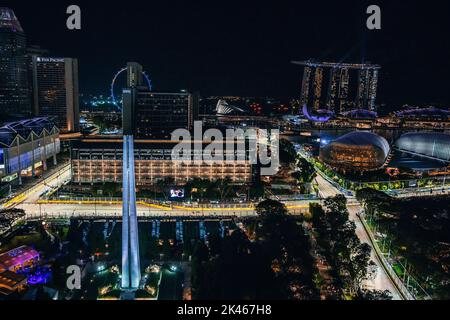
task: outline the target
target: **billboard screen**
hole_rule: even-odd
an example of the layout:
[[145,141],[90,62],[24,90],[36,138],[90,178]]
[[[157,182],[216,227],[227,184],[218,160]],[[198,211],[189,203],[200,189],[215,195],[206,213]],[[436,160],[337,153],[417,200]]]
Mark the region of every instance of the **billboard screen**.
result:
[[184,198],[184,189],[180,188],[172,188],[174,189],[170,189],[170,198]]

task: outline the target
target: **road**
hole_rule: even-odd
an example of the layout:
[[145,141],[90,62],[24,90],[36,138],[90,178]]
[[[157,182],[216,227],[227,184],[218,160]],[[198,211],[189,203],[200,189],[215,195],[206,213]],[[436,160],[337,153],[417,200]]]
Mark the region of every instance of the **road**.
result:
[[450,195],[450,187],[446,186],[442,187],[443,186],[439,187],[428,188],[424,188],[416,189],[418,188],[413,188],[398,190],[393,190],[387,193],[391,196],[398,198],[421,197],[435,196],[442,195]]
[[[85,204],[81,203],[73,204],[56,203],[48,204],[39,204],[37,203],[41,195],[55,187],[60,186],[70,179],[70,166],[67,165],[26,191],[4,204],[4,208],[8,208],[15,207],[24,209],[28,217],[50,216],[54,217],[89,216],[121,216],[121,207],[120,203],[110,204]],[[206,209],[181,207],[175,208],[161,208],[142,205],[138,205],[138,216],[150,217],[155,216],[161,217],[184,216],[233,217],[244,217],[257,216],[253,207],[229,208],[210,208]],[[375,252],[370,241],[369,237],[356,214],[356,213],[362,209],[354,199],[350,197],[348,202],[349,218],[356,223],[356,233],[361,241],[369,244],[372,249],[372,260],[377,264],[378,272],[375,279],[366,283],[367,287],[379,290],[389,290],[392,294],[395,300],[401,299],[399,292],[385,271]],[[339,190],[319,174],[316,179],[319,189],[320,196],[324,198],[332,197],[342,193]],[[292,214],[299,214],[308,210],[310,201],[291,201],[285,203]]]
[[315,179],[319,189],[319,194],[321,198],[324,198],[333,197],[339,194],[341,194],[337,189],[336,187],[335,187],[322,176],[319,173]]
[[2,209],[6,209],[16,207],[21,203],[26,202],[32,204],[36,203],[38,201],[42,194],[62,185],[71,179],[71,171],[70,164],[68,164],[63,166],[53,173],[30,188],[24,191],[2,205]]
[[[368,235],[357,214],[362,208],[358,202],[351,198],[348,198],[348,202],[347,206],[349,213],[349,219],[355,223],[356,227],[356,233],[361,242],[369,244],[371,248],[371,260],[376,263],[378,272],[374,280],[366,281],[365,285],[369,288],[380,290],[390,290],[394,300],[402,300],[402,296],[384,268],[382,263],[378,257]],[[319,192],[322,197],[333,197],[342,193],[319,173],[316,178],[316,181],[319,187]]]
[[[28,218],[36,218],[41,216],[59,218],[81,217],[104,216],[121,216],[122,207],[120,203],[102,204],[87,204],[81,202],[77,204],[71,203],[61,203],[41,204],[35,203],[23,202],[16,205],[16,208],[24,209]],[[218,208],[193,208],[185,207],[163,208],[163,209],[147,205],[137,204],[137,215],[141,217],[188,217],[192,216],[209,217],[251,217],[257,215],[254,207]],[[293,214],[301,214],[309,211],[309,203],[312,201],[292,201],[286,203],[288,210]]]

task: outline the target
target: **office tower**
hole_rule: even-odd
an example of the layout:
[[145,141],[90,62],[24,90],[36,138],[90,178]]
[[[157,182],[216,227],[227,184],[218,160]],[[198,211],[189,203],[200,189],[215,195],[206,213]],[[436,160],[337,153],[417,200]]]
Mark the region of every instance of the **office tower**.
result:
[[49,51],[38,46],[34,45],[28,45],[27,48],[26,58],[27,58],[28,80],[29,92],[31,108],[31,112],[35,115],[36,115],[33,98],[33,58],[36,57],[44,57],[48,56],[49,52]]
[[194,122],[198,120],[199,118],[200,95],[199,92],[194,92],[189,94],[188,116],[188,120],[187,127],[188,130],[192,131],[194,127]]
[[28,74],[26,52],[26,36],[20,24],[13,11],[8,8],[0,7],[0,104],[1,116],[10,117],[29,117],[32,113],[28,80]]
[[156,92],[135,88],[128,88],[123,90],[123,130],[133,129],[137,138],[160,138],[169,139],[173,131],[177,129],[185,129],[192,130],[194,121],[198,118],[198,94],[193,94],[185,92],[175,93],[168,93]]
[[128,62],[127,65],[127,87],[131,88],[134,87],[139,87],[143,86],[143,68],[139,63],[133,62]]
[[376,95],[378,83],[378,78],[380,66],[369,64],[350,64],[340,63],[318,62],[310,60],[309,61],[293,62],[293,63],[304,67],[301,95],[301,106],[305,105],[314,111],[323,110],[328,110],[337,113],[343,113],[355,109],[361,109],[374,111],[376,107]]
[[122,219],[122,266],[121,287],[124,289],[130,289],[134,290],[138,288],[141,279],[140,266],[138,227],[136,204],[135,179],[134,148],[134,144],[132,132],[124,132],[123,143],[123,176],[122,180],[123,192],[122,200],[123,204]]
[[123,101],[122,104],[123,105],[122,112],[122,126],[124,136],[128,132],[135,134],[135,127],[136,119],[135,121],[136,116],[135,112],[136,104],[136,100],[137,88],[129,88],[123,89],[122,96]]
[[61,58],[41,57],[33,56],[33,99],[34,111],[36,115],[54,117],[55,122],[62,132],[79,132],[79,101],[78,78],[78,63],[77,59],[69,58]]

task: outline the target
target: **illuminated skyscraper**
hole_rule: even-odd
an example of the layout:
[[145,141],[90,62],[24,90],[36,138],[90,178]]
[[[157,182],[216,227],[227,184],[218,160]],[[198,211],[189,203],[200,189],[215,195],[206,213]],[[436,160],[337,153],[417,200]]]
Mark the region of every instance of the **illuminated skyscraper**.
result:
[[194,121],[198,118],[198,94],[193,94],[185,92],[172,93],[164,92],[156,92],[135,88],[127,88],[123,90],[123,128],[134,128],[136,138],[153,138],[158,139],[162,138],[166,139],[171,137],[171,133],[175,130],[181,128],[192,130]]
[[310,109],[315,111],[320,110],[329,110],[335,113],[343,113],[355,109],[375,110],[376,96],[378,81],[378,77],[380,66],[368,64],[347,64],[339,63],[319,62],[311,61],[297,62],[293,63],[304,67],[301,97],[301,106],[305,105]]
[[133,62],[128,62],[127,65],[127,87],[139,87],[143,86],[143,67],[139,63]]
[[53,117],[56,124],[61,131],[66,132],[75,132],[79,131],[79,101],[78,78],[78,64],[77,59],[67,58],[59,58],[41,57],[33,56],[33,99],[34,111],[36,115]]
[[314,110],[319,110],[321,106],[322,87],[323,81],[323,68],[318,67],[315,71],[314,82],[314,99],[313,104]]
[[307,105],[309,101],[309,96],[311,84],[310,81],[312,70],[312,68],[308,66],[305,66],[304,69],[302,85],[301,98],[301,107],[306,104]]
[[20,24],[13,11],[8,8],[0,7],[0,109],[3,116],[11,116],[16,115],[20,117],[29,116],[32,114],[28,81],[28,69],[26,53],[26,39],[25,34]]
[[340,75],[341,70],[339,69],[334,69],[334,68],[330,70],[330,78],[328,90],[327,100],[326,105],[331,106],[336,104],[339,96]]
[[348,100],[350,88],[350,76],[349,69],[347,68],[341,68],[343,69],[339,69],[340,73],[339,83],[338,104],[332,105],[329,106],[329,108],[335,111],[340,113],[353,109],[353,104],[352,106],[353,101],[349,100]]
[[376,107],[376,99],[378,83],[379,70],[375,69],[370,73],[370,77],[368,85],[369,89],[368,90],[368,109],[371,111],[375,111]]

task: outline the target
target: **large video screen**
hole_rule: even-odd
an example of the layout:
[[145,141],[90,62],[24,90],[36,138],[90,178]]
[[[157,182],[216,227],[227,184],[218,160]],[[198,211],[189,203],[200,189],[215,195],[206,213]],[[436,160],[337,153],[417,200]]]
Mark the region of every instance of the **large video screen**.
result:
[[184,189],[182,188],[174,188],[170,189],[170,198],[175,198],[173,199],[180,198],[184,198],[185,194]]

